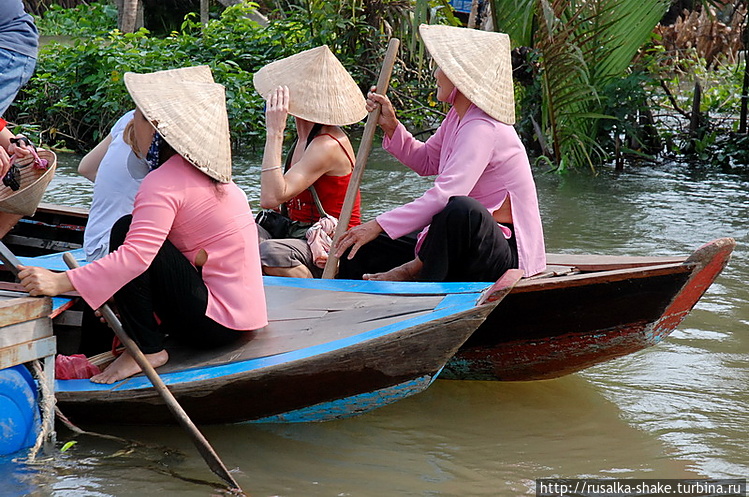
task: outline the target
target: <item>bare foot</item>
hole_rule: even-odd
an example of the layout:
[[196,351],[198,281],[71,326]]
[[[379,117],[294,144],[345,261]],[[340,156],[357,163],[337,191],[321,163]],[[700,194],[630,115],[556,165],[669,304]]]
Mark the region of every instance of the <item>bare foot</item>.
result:
[[[93,383],[110,384],[124,379],[141,372],[141,368],[129,353],[125,351],[101,373],[90,378]],[[169,356],[167,350],[163,350],[152,354],[143,354],[149,363],[155,368],[165,364],[168,360]]]
[[416,281],[423,265],[420,259],[417,258],[402,265],[385,272],[369,274],[365,274],[361,277],[365,280],[376,281]]

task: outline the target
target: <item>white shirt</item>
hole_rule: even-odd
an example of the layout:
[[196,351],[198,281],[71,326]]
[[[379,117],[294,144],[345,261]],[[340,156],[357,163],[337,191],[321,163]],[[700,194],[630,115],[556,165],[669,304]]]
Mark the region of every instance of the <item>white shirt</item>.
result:
[[84,234],[84,250],[89,263],[109,253],[109,237],[112,226],[121,217],[132,212],[134,199],[142,180],[148,172],[148,165],[133,153],[129,145],[124,142],[123,133],[126,125],[132,118],[135,111],[130,111],[121,117],[112,128],[110,133],[112,140],[98,168],[94,185],[93,199],[90,209],[88,222]]

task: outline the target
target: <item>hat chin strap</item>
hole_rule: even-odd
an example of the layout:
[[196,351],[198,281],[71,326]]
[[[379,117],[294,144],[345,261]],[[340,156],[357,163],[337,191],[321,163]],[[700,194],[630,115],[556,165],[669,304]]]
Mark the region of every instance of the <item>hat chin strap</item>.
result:
[[457,86],[454,86],[454,87],[447,99],[447,103],[451,105],[453,105],[455,101],[458,91],[458,90]]

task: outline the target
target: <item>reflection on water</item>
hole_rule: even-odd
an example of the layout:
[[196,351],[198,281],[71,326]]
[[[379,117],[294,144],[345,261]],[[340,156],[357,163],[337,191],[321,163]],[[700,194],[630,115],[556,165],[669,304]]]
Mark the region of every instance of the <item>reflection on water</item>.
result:
[[[676,332],[659,346],[556,380],[521,383],[462,382],[438,381],[425,393],[357,418],[321,424],[205,427],[205,434],[246,491],[254,495],[302,496],[457,495],[513,496],[532,493],[534,479],[545,477],[636,477],[641,478],[746,477],[749,472],[746,429],[749,376],[749,312],[747,308],[749,183],[745,177],[673,165],[634,170],[618,175],[604,170],[600,176],[536,174],[549,251],[641,255],[683,255],[714,238],[731,235],[739,242],[730,265]],[[105,426],[96,430],[171,447],[167,451],[154,448],[125,449],[123,445],[83,436],[70,451],[33,468],[11,467],[10,474],[41,495],[150,495],[157,492],[201,496],[218,494],[213,488],[183,478],[216,481],[181,430],[175,427],[143,428]],[[375,148],[365,175],[362,195],[365,220],[420,194],[431,180],[414,176]],[[44,201],[87,206],[91,187],[74,174],[75,162],[61,156],[60,169]],[[258,197],[259,159],[237,160],[234,177],[256,206]]]

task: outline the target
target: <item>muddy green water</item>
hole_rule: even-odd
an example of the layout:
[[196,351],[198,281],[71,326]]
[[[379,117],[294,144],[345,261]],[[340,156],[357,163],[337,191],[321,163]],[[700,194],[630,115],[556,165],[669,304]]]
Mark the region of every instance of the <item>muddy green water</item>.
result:
[[[667,340],[655,347],[557,380],[521,383],[438,381],[422,394],[354,419],[319,424],[210,426],[203,431],[246,492],[253,496],[532,496],[536,477],[689,478],[746,478],[749,474],[748,434],[749,362],[748,252],[749,174],[725,173],[681,165],[663,165],[656,168],[634,169],[619,175],[603,170],[599,176],[536,174],[548,249],[556,252],[643,255],[683,255],[714,238],[731,235],[739,242],[731,263],[685,321]],[[173,495],[190,496],[221,495],[215,479],[182,431],[176,427],[148,427],[96,426],[94,430],[148,442],[158,447],[136,448],[82,436],[72,448],[33,465],[0,463],[0,495],[109,496]],[[376,149],[365,174],[363,192],[365,219],[418,195],[429,185]],[[72,205],[88,205],[91,188],[74,174],[76,158],[62,157],[60,170],[44,200]],[[254,201],[258,198],[259,161],[252,157],[236,163],[236,180]],[[60,445],[72,437],[60,431]]]

